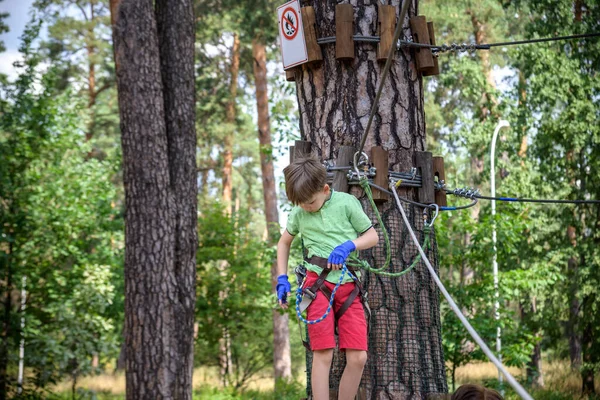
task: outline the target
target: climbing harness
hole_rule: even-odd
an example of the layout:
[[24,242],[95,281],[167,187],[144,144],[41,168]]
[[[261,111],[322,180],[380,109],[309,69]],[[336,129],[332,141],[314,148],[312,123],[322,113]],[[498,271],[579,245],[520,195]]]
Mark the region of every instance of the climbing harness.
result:
[[[327,268],[327,259],[314,256],[304,261],[321,266],[323,270],[313,285],[309,287],[303,287],[307,274],[306,268],[302,264],[295,268],[295,273],[297,278],[298,286],[296,293],[296,313],[299,323],[303,322],[308,325],[317,324],[327,318],[331,311],[336,293],[343,281],[346,273],[354,279],[355,287],[339,309],[334,315],[337,330],[337,322],[343,315],[351,305],[357,296],[360,295],[362,304],[368,315],[368,320],[370,320],[370,309],[367,302],[366,292],[362,288],[360,281],[356,275],[352,273],[348,266],[345,263],[342,268],[340,277],[334,289],[330,290],[325,284],[325,280],[331,269]],[[312,320],[305,319],[302,314],[316,297],[319,291],[329,299],[329,304],[324,314],[319,318]],[[304,346],[310,351],[309,343],[303,339],[301,325],[300,330],[301,340]]]
[[[310,325],[318,323],[324,320],[328,316],[331,311],[335,295],[343,281],[345,275],[348,271],[345,263],[341,270],[341,274],[339,280],[333,290],[331,291],[324,285],[324,281],[330,270],[324,269],[315,283],[311,288],[303,288],[301,284],[298,286],[296,298],[296,312],[299,320]],[[300,309],[303,301],[303,295],[312,300],[316,299],[317,292],[318,290],[322,291],[329,299],[329,304],[324,314],[320,317],[314,320],[308,320],[303,317],[302,312],[309,306],[307,305]],[[339,317],[336,315],[336,321],[347,308],[344,309],[340,309]],[[351,304],[352,300],[354,299],[349,297],[344,304],[345,306],[349,299]]]

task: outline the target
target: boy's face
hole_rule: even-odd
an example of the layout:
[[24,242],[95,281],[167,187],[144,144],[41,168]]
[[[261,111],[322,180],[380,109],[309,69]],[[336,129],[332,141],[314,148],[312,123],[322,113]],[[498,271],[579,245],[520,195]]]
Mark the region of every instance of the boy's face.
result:
[[310,200],[304,203],[300,203],[299,206],[304,210],[308,212],[316,212],[320,210],[323,205],[330,195],[330,188],[328,184],[324,185],[322,192],[320,191],[314,195],[312,197]]

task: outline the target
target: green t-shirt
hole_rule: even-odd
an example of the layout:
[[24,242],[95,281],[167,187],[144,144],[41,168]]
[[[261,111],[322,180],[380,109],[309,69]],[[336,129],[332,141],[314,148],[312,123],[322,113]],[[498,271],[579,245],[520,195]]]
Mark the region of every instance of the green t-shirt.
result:
[[[286,229],[293,236],[302,235],[303,243],[308,252],[307,257],[315,255],[327,259],[335,247],[349,240],[353,240],[373,226],[370,219],[364,212],[358,199],[351,194],[333,191],[331,195],[318,212],[308,212],[297,206],[293,208],[289,215]],[[331,271],[327,277],[327,282],[338,283],[341,271]],[[322,268],[312,264],[304,262],[307,269],[318,274],[322,273]],[[351,276],[345,275],[343,283],[352,281]]]

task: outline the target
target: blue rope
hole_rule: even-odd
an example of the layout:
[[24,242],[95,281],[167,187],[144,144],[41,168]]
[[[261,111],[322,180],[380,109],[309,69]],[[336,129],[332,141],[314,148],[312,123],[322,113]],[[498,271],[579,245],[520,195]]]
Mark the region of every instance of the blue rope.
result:
[[[298,286],[296,294],[296,312],[298,319],[306,324],[310,324],[310,325],[318,323],[324,320],[328,316],[331,311],[334,298],[336,292],[343,282],[344,276],[348,271],[345,263],[341,270],[341,274],[338,282],[334,288],[332,292],[328,307],[325,313],[320,318],[313,320],[308,320],[303,317],[300,310],[300,304],[302,300],[302,283]],[[352,278],[356,281],[356,277],[349,273]]]

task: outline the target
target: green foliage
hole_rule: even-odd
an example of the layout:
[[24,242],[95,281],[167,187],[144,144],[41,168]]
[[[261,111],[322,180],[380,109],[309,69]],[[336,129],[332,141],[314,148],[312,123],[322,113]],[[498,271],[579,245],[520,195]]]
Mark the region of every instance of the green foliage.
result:
[[116,327],[112,308],[122,246],[122,222],[114,206],[116,194],[111,178],[115,168],[108,163],[89,158],[90,146],[84,143],[78,117],[81,106],[68,94],[62,95],[55,93],[55,70],[40,74],[38,64],[39,59],[32,47],[39,25],[33,23],[25,34],[22,48],[25,58],[22,72],[15,84],[2,88],[6,95],[0,104],[3,117],[0,123],[0,157],[3,161],[0,170],[0,188],[2,227],[0,244],[4,277],[15,285],[2,290],[16,290],[16,284],[27,280],[27,308],[24,314],[25,328],[20,331],[15,305],[2,313],[9,316],[11,339],[10,362],[15,362],[21,332],[26,342],[25,365],[34,375],[34,384],[25,389],[43,388],[67,373],[75,379],[78,375],[92,373],[92,356],[115,357]]
[[[498,119],[509,119],[511,128],[502,132],[497,145],[497,192],[504,196],[564,199],[598,199],[598,119],[600,115],[598,79],[600,44],[597,40],[573,41],[491,49],[487,62],[484,53],[440,56],[442,75],[428,79],[426,96],[428,132],[434,139],[430,144],[445,153],[447,183],[450,188],[477,185],[487,195],[490,138]],[[567,326],[572,315],[568,306],[575,298],[581,305],[577,319],[580,336],[586,327],[593,327],[588,361],[583,370],[595,369],[599,360],[596,311],[598,307],[598,222],[596,206],[543,205],[498,202],[496,219],[491,219],[489,203],[484,202],[477,213],[457,212],[445,218],[438,234],[443,271],[451,290],[471,314],[473,325],[485,335],[495,325],[490,312],[492,229],[495,225],[498,235],[497,249],[500,274],[500,293],[504,360],[521,366],[529,360],[527,353],[541,339],[544,348],[564,352]],[[478,26],[487,42],[516,39],[598,32],[600,21],[596,2],[577,3],[551,0],[539,2],[518,1],[510,3],[484,2],[475,7],[469,2],[458,1],[442,5],[425,1],[422,11],[436,22],[437,43],[469,42],[476,38]],[[444,313],[444,343],[451,363],[463,363],[478,357],[477,353],[460,352],[465,333],[450,314]],[[509,77],[498,91],[490,86],[486,71],[501,71]],[[575,242],[566,236],[569,225],[576,230]],[[578,266],[573,270],[568,269],[569,259]]]
[[59,92],[68,90],[76,94],[84,107],[79,110],[79,117],[85,120],[87,126],[82,126],[86,134],[86,140],[91,141],[93,146],[91,153],[95,158],[104,159],[120,157],[120,147],[117,139],[119,132],[119,118],[112,44],[112,34],[108,2],[93,0],[73,2],[58,0],[36,0],[34,7],[40,14],[47,31],[46,37],[40,44],[40,56],[46,62],[52,65],[56,76],[54,83]]
[[219,341],[227,331],[230,338],[233,364],[233,371],[228,371],[237,389],[243,388],[251,378],[272,362],[272,315],[274,304],[270,279],[270,262],[274,250],[267,248],[265,242],[259,239],[249,224],[249,216],[245,212],[238,214],[231,218],[216,204],[209,209],[205,209],[199,221],[198,277],[199,283],[197,291],[198,348],[202,350],[197,354],[196,363],[200,365],[218,365],[219,355]]

